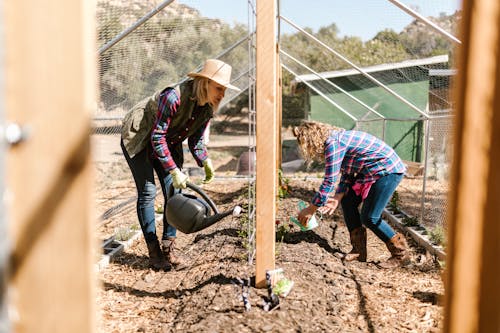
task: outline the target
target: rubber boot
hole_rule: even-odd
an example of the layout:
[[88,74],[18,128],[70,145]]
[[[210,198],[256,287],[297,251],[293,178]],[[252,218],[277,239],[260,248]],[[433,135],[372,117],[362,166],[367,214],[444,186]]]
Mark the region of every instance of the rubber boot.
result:
[[161,250],[159,242],[156,238],[154,241],[150,241],[146,242],[147,244],[148,251],[149,255],[149,265],[153,270],[160,271],[158,270],[168,271],[171,269],[171,265],[166,261]]
[[390,240],[385,243],[392,256],[386,261],[379,264],[380,267],[389,269],[392,268],[402,267],[408,265],[410,262],[410,257],[406,240],[404,236],[400,233],[395,234]]
[[167,262],[173,266],[178,266],[183,264],[183,262],[179,257],[175,255],[175,237],[169,237],[169,238],[162,240],[162,244],[164,257]]
[[356,260],[362,262],[366,262],[367,256],[367,233],[365,227],[360,227],[353,229],[350,233],[350,238],[352,249],[349,253],[345,255],[344,260],[349,262]]

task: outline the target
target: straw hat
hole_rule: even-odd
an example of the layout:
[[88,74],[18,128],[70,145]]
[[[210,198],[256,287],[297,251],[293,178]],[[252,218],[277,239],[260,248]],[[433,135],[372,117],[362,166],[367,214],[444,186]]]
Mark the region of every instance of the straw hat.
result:
[[199,72],[191,72],[186,75],[193,78],[198,77],[204,77],[214,81],[223,86],[227,88],[235,90],[240,92],[240,89],[230,84],[231,73],[232,67],[222,61],[215,59],[208,59],[205,63],[203,69]]

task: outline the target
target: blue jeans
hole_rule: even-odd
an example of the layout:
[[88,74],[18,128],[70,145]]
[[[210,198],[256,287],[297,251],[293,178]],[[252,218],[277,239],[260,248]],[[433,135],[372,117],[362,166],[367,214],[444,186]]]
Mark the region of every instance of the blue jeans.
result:
[[[164,212],[166,208],[166,203],[169,197],[168,191],[173,180],[171,175],[164,170],[160,162],[154,158],[150,158],[146,148],[141,151],[131,159],[121,140],[121,144],[122,151],[128,164],[133,176],[137,190],[137,214],[142,231],[146,242],[157,240],[155,220],[155,209],[154,205],[156,193],[156,187],[153,169],[155,171],[160,182],[164,198],[166,198],[164,205]],[[164,224],[162,239],[176,236],[176,230],[173,226],[169,225],[163,213],[163,226]],[[180,192],[177,189],[174,193]]]
[[359,207],[362,201],[361,196],[358,196],[351,187],[341,200],[341,204],[346,225],[349,231],[353,230],[364,225],[375,233],[384,243],[393,237],[396,233],[387,222],[383,220],[381,216],[393,193],[403,178],[403,174],[389,174],[378,179],[371,187],[368,195],[363,202],[360,213]]

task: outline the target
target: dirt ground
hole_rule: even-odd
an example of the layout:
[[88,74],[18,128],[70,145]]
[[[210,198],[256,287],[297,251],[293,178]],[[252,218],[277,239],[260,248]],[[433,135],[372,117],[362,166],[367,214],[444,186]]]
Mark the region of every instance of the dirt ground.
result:
[[[171,272],[154,272],[147,267],[147,250],[142,237],[97,274],[101,287],[98,292],[99,318],[99,332],[439,332],[443,322],[442,299],[444,292],[441,276],[442,270],[435,260],[411,242],[412,266],[390,270],[379,269],[377,263],[388,258],[389,254],[384,244],[369,231],[368,236],[368,263],[345,263],[339,257],[350,250],[349,237],[340,210],[332,217],[324,219],[316,229],[304,233],[288,222],[290,216],[295,215],[298,200],[308,200],[320,183],[320,178],[290,178],[288,196],[278,202],[277,227],[285,231],[277,237],[275,258],[276,268],[283,268],[286,277],[295,282],[289,296],[280,299],[280,305],[269,312],[262,307],[268,295],[267,290],[254,288],[255,262],[248,263],[244,217],[227,217],[219,223],[195,234],[179,234],[177,247],[185,265]],[[248,200],[247,181],[235,178],[218,178],[211,184],[203,186],[206,192],[223,211],[237,204],[244,205]],[[113,180],[113,192],[99,198],[101,207],[111,206],[111,200],[125,200],[134,195],[131,179]],[[135,207],[128,205],[115,214],[118,218],[101,224],[98,233],[103,234],[126,224],[136,224]],[[249,291],[250,310],[245,312],[242,291]],[[101,180],[102,189],[110,187]],[[102,208],[99,214],[107,213]]]

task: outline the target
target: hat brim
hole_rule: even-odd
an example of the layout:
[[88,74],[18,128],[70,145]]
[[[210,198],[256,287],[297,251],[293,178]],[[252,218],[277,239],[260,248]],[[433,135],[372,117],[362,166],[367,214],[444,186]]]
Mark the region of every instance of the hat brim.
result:
[[201,73],[190,72],[192,73],[188,73],[187,76],[193,78],[197,77],[201,77],[206,78],[212,80],[221,85],[229,89],[231,89],[237,91],[241,91],[241,89],[229,83],[225,83],[209,77]]

